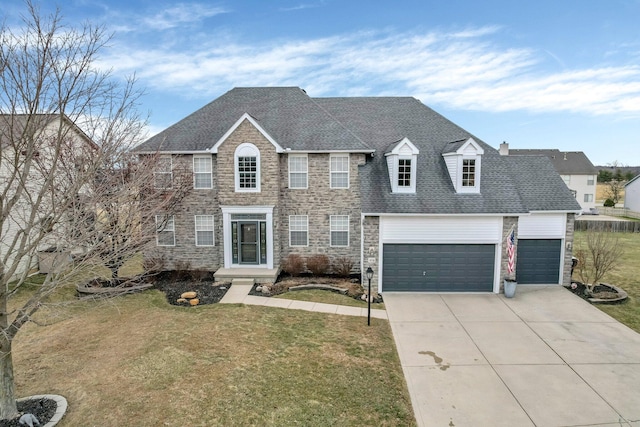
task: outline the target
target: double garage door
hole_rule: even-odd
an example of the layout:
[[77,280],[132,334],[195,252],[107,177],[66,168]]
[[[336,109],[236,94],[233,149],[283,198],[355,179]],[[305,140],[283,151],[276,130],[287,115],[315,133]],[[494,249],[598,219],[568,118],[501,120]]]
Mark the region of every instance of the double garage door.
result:
[[442,292],[489,292],[493,291],[495,258],[495,245],[491,244],[383,244],[383,291],[419,291]]

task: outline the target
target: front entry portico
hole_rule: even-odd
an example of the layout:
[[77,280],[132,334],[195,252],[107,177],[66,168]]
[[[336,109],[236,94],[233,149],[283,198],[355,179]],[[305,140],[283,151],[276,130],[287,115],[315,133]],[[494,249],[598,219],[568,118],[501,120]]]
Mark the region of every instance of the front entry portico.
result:
[[224,269],[245,268],[254,268],[273,269],[273,206],[222,206],[224,247]]

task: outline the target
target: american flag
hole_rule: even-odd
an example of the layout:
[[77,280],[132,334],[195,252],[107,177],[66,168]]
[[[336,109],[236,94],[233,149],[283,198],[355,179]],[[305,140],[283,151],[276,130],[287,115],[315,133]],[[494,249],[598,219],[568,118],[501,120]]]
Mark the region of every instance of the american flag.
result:
[[507,238],[507,243],[508,265],[508,274],[510,275],[514,272],[515,268],[515,230],[512,230]]

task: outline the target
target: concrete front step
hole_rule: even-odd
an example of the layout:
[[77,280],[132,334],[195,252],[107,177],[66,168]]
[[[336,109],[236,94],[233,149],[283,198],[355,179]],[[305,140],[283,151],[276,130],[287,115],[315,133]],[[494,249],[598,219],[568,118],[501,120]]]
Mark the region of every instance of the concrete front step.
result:
[[239,279],[246,279],[253,280],[252,284],[255,283],[275,283],[276,280],[280,272],[279,268],[274,269],[260,268],[219,268],[214,274],[216,281],[228,281],[230,282]]

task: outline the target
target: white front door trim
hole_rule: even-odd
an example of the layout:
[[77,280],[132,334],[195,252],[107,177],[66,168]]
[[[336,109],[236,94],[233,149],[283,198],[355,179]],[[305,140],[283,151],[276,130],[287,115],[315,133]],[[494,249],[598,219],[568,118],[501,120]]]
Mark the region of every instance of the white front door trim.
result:
[[[223,217],[223,234],[224,268],[264,268],[273,269],[273,212],[274,206],[221,206]],[[232,259],[232,247],[231,214],[266,214],[267,246],[267,262],[266,267],[264,264],[258,265],[233,264]]]

